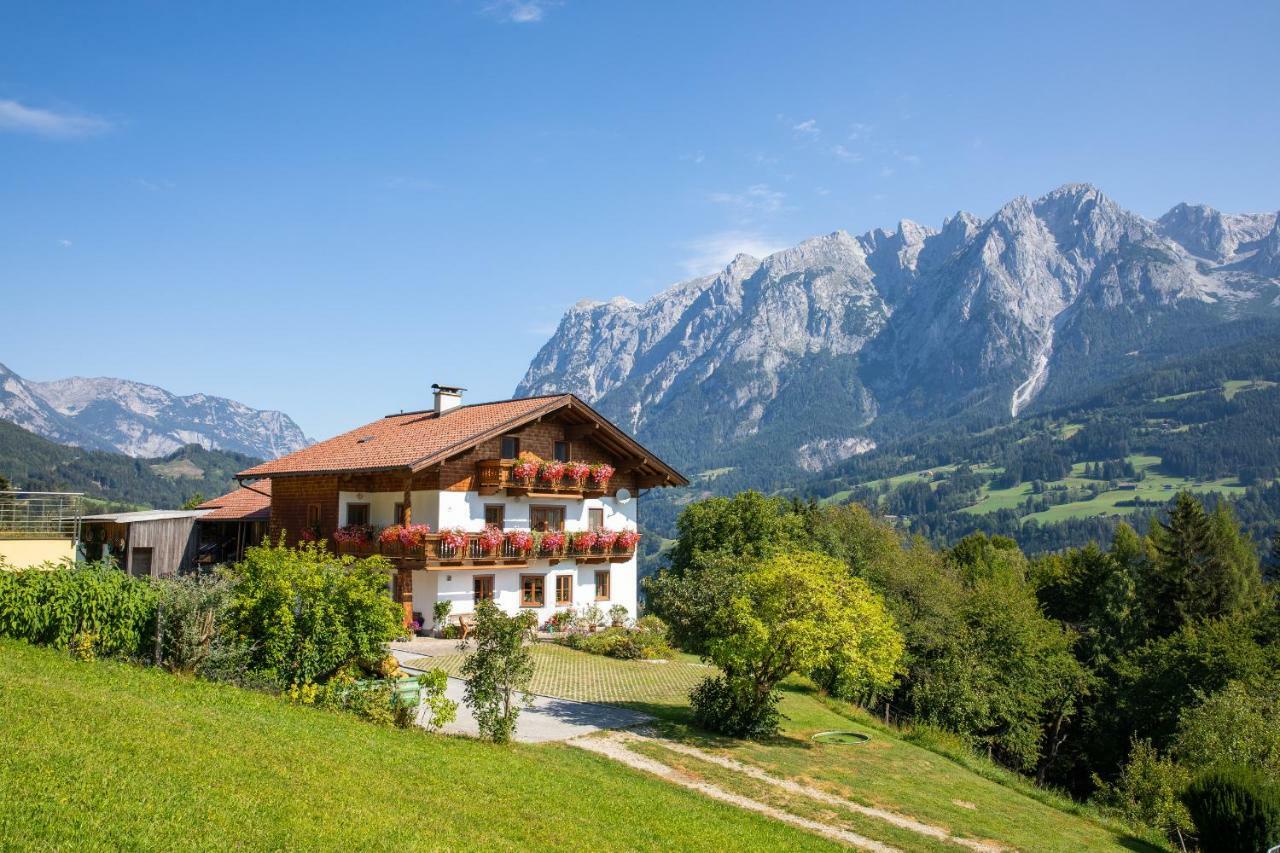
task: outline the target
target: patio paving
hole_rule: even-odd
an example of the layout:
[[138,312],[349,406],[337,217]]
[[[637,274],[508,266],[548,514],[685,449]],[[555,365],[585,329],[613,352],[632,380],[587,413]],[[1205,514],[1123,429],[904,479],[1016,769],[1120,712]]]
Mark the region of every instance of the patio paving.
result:
[[[535,743],[567,740],[605,729],[619,729],[639,725],[653,720],[650,716],[633,710],[594,703],[542,696],[535,696],[532,706],[522,708],[514,738],[518,742]],[[456,654],[457,641],[419,638],[409,643],[397,643],[390,649],[408,675],[424,671],[404,664],[414,660],[420,665],[424,657],[430,657],[433,651],[438,654]],[[444,733],[478,736],[478,726],[470,710],[463,701],[465,683],[461,678],[449,677],[445,695],[459,704],[456,722],[440,729]]]

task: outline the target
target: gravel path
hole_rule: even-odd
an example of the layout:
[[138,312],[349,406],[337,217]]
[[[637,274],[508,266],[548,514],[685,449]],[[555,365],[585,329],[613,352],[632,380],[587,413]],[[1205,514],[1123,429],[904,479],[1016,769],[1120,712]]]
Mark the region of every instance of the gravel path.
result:
[[729,792],[717,786],[694,779],[655,760],[639,754],[627,748],[627,733],[611,732],[603,737],[578,738],[569,742],[573,745],[606,756],[639,770],[659,776],[674,783],[736,806],[809,831],[829,839],[876,853],[899,853],[897,849],[841,828],[797,816],[750,798]]

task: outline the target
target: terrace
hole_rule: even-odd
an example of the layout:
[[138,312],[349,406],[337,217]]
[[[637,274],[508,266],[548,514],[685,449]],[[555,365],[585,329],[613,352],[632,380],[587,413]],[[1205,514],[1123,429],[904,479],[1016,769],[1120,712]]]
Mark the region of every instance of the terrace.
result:
[[[406,536],[408,543],[369,528],[359,529],[347,528],[335,533],[335,548],[339,554],[365,557],[379,555],[403,566],[439,569],[469,566],[507,568],[528,567],[530,560],[545,559],[552,565],[571,559],[580,564],[626,563],[635,556],[639,536],[634,533],[610,531],[588,531],[573,533],[491,529],[481,532],[446,531],[435,533],[417,533]],[[618,538],[610,542],[607,534],[603,544],[600,540],[600,533],[615,534]]]

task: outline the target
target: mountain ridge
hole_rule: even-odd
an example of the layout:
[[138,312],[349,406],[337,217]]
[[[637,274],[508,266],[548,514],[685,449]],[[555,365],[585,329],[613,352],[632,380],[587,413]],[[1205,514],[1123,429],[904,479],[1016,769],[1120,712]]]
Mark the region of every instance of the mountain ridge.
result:
[[985,220],[961,210],[936,229],[903,218],[893,232],[878,227],[856,237],[841,229],[759,259],[739,254],[718,273],[678,282],[640,305],[624,297],[576,303],[532,361],[515,394],[574,391],[682,465],[714,467],[736,456],[787,453],[789,463],[811,471],[927,423],[959,416],[995,421],[1069,399],[1142,363],[1157,363],[1178,347],[1212,346],[1221,325],[1246,315],[1280,319],[1280,224],[1274,214],[1225,214],[1203,205],[1178,205],[1154,221],[1127,210],[1090,184],[1067,184],[1037,198],[1015,197]]
[[163,457],[193,443],[209,450],[225,450],[259,458],[275,458],[312,443],[286,414],[272,410],[257,410],[236,401],[207,394],[176,395],[160,387],[134,381],[103,377],[73,377],[43,382],[27,380],[0,363],[0,417],[52,441],[95,450],[118,452],[137,458]]

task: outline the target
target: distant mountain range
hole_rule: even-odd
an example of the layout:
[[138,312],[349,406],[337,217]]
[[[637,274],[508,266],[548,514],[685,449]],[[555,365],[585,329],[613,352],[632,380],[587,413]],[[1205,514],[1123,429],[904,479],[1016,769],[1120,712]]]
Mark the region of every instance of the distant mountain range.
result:
[[258,410],[228,399],[201,394],[179,396],[152,385],[112,378],[71,378],[46,382],[27,381],[0,363],[0,417],[54,442],[95,450],[112,451],[140,458],[162,457],[194,444],[209,450],[223,450],[258,458],[275,458],[313,443],[287,415],[277,411]]
[[904,220],[893,231],[878,229],[856,237],[839,230],[761,259],[739,255],[719,273],[678,283],[641,305],[622,298],[574,305],[532,362],[515,394],[574,391],[692,473],[721,466],[753,465],[813,473],[891,440],[957,424],[980,430],[1099,392],[1125,376],[1255,335],[1280,323],[1280,226],[1274,213],[1225,214],[1205,206],[1180,204],[1154,222],[1123,208],[1093,186],[1073,183],[1035,199],[1015,198],[986,220],[960,211],[937,230]]

